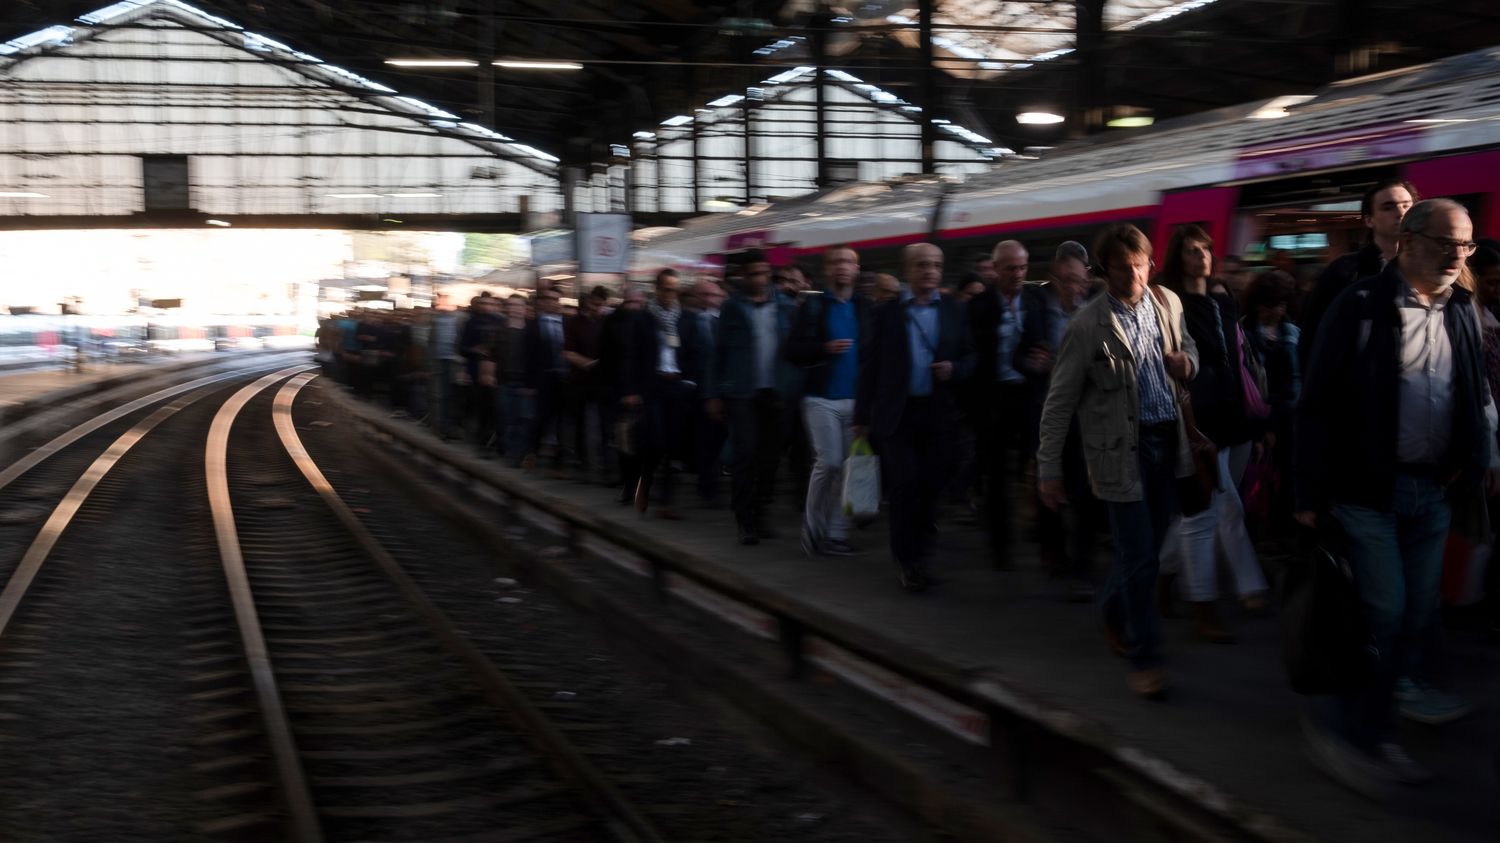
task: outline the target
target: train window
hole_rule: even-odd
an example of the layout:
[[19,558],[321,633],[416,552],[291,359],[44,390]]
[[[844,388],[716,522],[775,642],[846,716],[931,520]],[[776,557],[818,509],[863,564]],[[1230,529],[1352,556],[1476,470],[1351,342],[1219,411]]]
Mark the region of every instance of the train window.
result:
[[1326,233],[1316,232],[1308,233],[1270,236],[1268,245],[1271,250],[1281,250],[1295,253],[1302,252],[1312,252],[1320,254],[1329,247],[1329,239]]

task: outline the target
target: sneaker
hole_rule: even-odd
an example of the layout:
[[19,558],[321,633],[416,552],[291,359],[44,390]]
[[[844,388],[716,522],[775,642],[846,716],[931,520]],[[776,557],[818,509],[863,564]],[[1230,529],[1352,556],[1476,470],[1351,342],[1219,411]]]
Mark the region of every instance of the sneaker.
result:
[[1433,773],[1410,757],[1402,746],[1393,742],[1380,744],[1377,748],[1377,755],[1391,778],[1398,782],[1408,785],[1424,785],[1433,779]]
[[1471,704],[1459,698],[1438,691],[1425,683],[1403,677],[1398,680],[1395,693],[1399,713],[1407,719],[1430,725],[1440,725],[1458,720],[1472,712],[1474,708]]
[[1307,752],[1310,760],[1321,771],[1349,789],[1374,800],[1384,800],[1392,797],[1394,774],[1383,761],[1361,751],[1324,729],[1304,720],[1303,729]]
[[832,539],[822,545],[821,551],[824,555],[838,557],[853,557],[863,555],[863,552],[859,550],[845,540],[837,539]]

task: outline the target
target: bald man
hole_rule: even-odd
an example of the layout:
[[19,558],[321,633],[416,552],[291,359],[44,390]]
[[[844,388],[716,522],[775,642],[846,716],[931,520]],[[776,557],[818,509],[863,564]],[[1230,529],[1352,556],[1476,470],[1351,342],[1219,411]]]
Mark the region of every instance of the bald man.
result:
[[986,519],[993,567],[1004,569],[1011,567],[1014,510],[1012,488],[1034,447],[1026,433],[1026,413],[1030,397],[1025,376],[1018,366],[1017,351],[1026,325],[1022,293],[1029,269],[1029,253],[1020,241],[1008,240],[997,243],[992,252],[995,284],[971,302],[968,309],[977,355],[976,371],[973,385],[976,411],[971,416],[974,423],[979,464],[984,476]]
[[912,593],[924,591],[936,582],[928,570],[936,534],[936,502],[955,470],[959,412],[957,389],[974,367],[974,349],[961,303],[937,294],[943,271],[943,252],[933,244],[921,243],[908,246],[902,255],[903,273],[910,290],[902,299],[877,306],[873,319],[867,354],[862,356],[854,413],[855,437],[868,433],[876,445],[889,490],[890,543],[902,588]]

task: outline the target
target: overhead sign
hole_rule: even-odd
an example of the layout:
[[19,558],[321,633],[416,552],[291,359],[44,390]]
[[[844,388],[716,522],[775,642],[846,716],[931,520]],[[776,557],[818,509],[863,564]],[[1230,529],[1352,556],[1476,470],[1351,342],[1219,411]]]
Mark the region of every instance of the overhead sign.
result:
[[579,271],[583,273],[598,273],[623,274],[627,269],[631,227],[631,216],[625,213],[578,213],[577,218]]

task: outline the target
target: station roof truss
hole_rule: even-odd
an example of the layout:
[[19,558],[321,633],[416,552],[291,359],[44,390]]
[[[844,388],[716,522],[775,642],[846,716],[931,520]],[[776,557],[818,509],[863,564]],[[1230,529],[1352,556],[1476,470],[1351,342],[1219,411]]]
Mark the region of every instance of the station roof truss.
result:
[[494,130],[180,0],[125,0],[80,16],[73,24],[51,26],[0,43],[0,217],[170,217],[263,218],[277,216],[425,222],[488,215],[505,215],[504,229],[520,226],[522,212],[554,210],[560,203],[557,157]]

